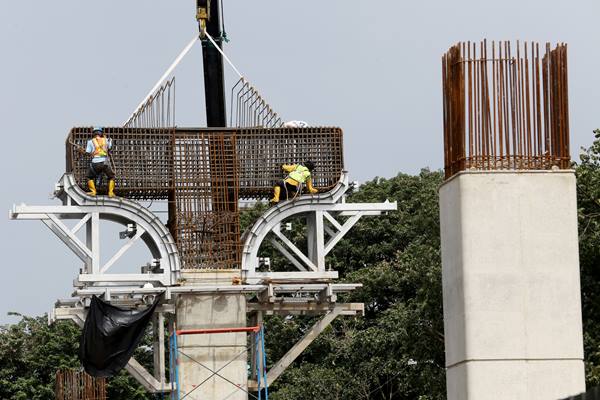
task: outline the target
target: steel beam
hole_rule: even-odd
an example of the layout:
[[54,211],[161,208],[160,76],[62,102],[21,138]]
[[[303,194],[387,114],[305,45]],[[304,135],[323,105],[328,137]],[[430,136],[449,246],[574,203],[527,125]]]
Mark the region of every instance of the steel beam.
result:
[[[267,382],[271,385],[285,370],[314,340],[323,330],[329,326],[334,319],[342,313],[343,307],[336,306],[332,309],[322,318],[315,323],[298,342],[294,344],[290,350],[278,361],[270,369],[267,374]],[[251,381],[248,388],[256,390],[256,382]]]
[[[293,303],[278,302],[274,303],[247,303],[247,310],[249,313],[262,312],[268,315],[316,315],[325,313],[331,311],[331,304],[325,303],[308,302],[298,303]],[[341,309],[340,315],[360,315],[364,314],[364,303],[336,303],[334,306]]]

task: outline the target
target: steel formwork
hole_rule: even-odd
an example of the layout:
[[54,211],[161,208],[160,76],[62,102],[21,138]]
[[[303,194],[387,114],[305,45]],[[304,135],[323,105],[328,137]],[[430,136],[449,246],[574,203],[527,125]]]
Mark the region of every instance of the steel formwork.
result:
[[544,54],[540,55],[540,46],[536,43],[518,43],[511,47],[511,42],[491,42],[491,50],[487,40],[478,44],[469,42],[456,44],[442,57],[445,173],[447,179],[465,169],[492,170],[541,170],[556,167],[563,169],[570,168],[567,63],[567,46],[559,43],[553,50],[547,42]]
[[[135,128],[105,128],[106,135],[112,139],[111,163],[116,174],[116,192],[119,196],[139,200],[168,200],[168,227],[176,241],[184,269],[213,268],[219,269],[240,268],[242,247],[240,236],[238,203],[240,199],[263,199],[271,195],[273,184],[284,177],[280,165],[311,160],[315,163],[314,185],[323,191],[332,189],[340,179],[343,168],[342,130],[338,128],[251,128],[229,129]],[[77,149],[85,146],[91,135],[91,127],[72,129],[67,139],[67,172],[72,173],[81,187],[85,189],[90,159],[88,155],[80,155]]]

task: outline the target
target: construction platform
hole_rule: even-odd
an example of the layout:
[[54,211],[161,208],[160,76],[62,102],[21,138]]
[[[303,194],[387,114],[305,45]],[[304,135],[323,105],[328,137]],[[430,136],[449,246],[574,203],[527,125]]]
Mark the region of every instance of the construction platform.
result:
[[[246,393],[272,383],[338,315],[360,315],[365,311],[363,303],[340,303],[337,296],[361,287],[360,283],[335,283],[339,273],[326,267],[326,257],[353,226],[364,216],[380,215],[397,209],[396,203],[348,203],[345,198],[352,186],[344,169],[341,128],[316,128],[241,128],[237,129],[141,128],[105,128],[105,133],[114,143],[109,160],[116,175],[116,197],[91,196],[85,191],[90,158],[77,151],[91,138],[92,128],[73,128],[66,139],[66,171],[55,187],[54,195],[62,204],[49,206],[14,205],[9,218],[17,220],[41,220],[83,263],[75,279],[72,298],[59,300],[49,315],[49,321],[69,319],[83,326],[92,295],[127,309],[143,309],[159,298],[153,322],[155,337],[153,374],[146,371],[134,358],[125,368],[151,392],[169,392],[181,388],[174,377],[165,378],[166,354],[181,353],[191,360],[182,360],[181,371],[188,380],[226,378],[217,372],[223,368],[238,389]],[[259,346],[247,350],[256,369],[246,382],[245,355],[222,366],[217,360],[245,346],[247,333],[258,341],[258,330],[239,331],[247,326],[261,326],[266,315],[322,315],[303,337],[267,372]],[[240,201],[269,199],[274,183],[285,178],[280,165],[301,163],[308,160],[317,165],[311,176],[319,194],[298,196],[270,207],[242,234],[240,226]],[[144,243],[152,257],[138,272],[124,272],[116,265],[136,242]],[[101,262],[100,251],[105,221],[123,226],[120,237],[125,243],[106,261]],[[166,324],[173,339],[179,331],[194,332],[231,332],[217,341],[186,337],[167,349],[163,340]],[[141,204],[145,201],[166,201],[166,220]],[[278,254],[278,266],[260,252],[267,246]],[[201,375],[194,366],[200,358],[211,375]],[[292,221],[302,226],[294,237],[288,230]],[[214,344],[219,343],[220,357],[214,353]],[[182,386],[189,393],[196,388]]]

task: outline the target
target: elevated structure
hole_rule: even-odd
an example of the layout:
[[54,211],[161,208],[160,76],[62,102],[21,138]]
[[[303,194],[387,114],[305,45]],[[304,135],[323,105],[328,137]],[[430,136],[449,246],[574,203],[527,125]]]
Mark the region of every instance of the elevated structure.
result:
[[[154,317],[154,369],[151,374],[132,358],[126,369],[151,392],[177,392],[182,398],[191,393],[204,399],[247,399],[248,392],[258,390],[261,375],[271,384],[337,316],[363,314],[362,303],[338,303],[337,294],[357,289],[361,284],[334,283],[338,273],[326,268],[325,257],[362,216],[377,215],[396,209],[396,203],[367,204],[346,202],[345,196],[350,186],[343,168],[342,133],[339,128],[251,128],[187,129],[165,128],[106,128],[105,132],[114,142],[111,158],[117,177],[117,199],[104,196],[90,197],[84,192],[89,158],[80,156],[75,147],[84,145],[91,135],[91,128],[74,128],[67,139],[66,173],[56,186],[55,195],[63,204],[56,206],[15,206],[11,212],[11,219],[38,219],[45,223],[85,264],[76,278],[73,298],[57,301],[50,320],[69,319],[83,326],[91,296],[97,295],[114,304],[131,308],[145,307],[161,294],[162,299]],[[247,326],[260,326],[265,315],[322,315],[305,336],[265,373],[247,375],[248,357],[259,371],[266,371],[261,347],[246,347]],[[315,163],[314,182],[321,192],[317,195],[304,195],[269,208],[242,237],[240,233],[240,200],[269,198],[274,182],[283,178],[281,164],[310,160]],[[99,226],[103,220],[123,225],[121,237],[126,242],[106,263],[100,263],[100,242],[104,239]],[[136,273],[115,271],[115,263],[141,238],[153,257]],[[268,242],[283,255],[284,265],[261,265],[261,246]],[[282,229],[290,220],[306,225],[306,246],[294,242]],[[167,201],[167,217],[165,222],[136,200]],[[177,378],[168,379],[165,375],[168,349],[175,349]],[[176,335],[175,331],[198,332],[219,332],[219,335]],[[163,340],[166,324],[175,345],[166,347]],[[62,220],[78,220],[73,227],[68,227]],[[85,241],[78,236],[85,226]]]
[[440,189],[444,316],[448,399],[550,399],[567,397],[585,391],[579,273],[576,191],[574,173],[570,168],[568,118],[566,45],[559,45],[541,55],[537,44],[512,46],[503,42],[490,44],[458,43],[443,57],[444,105],[444,132],[446,179]]
[[[57,185],[54,195],[63,202],[60,206],[15,206],[10,215],[12,219],[41,219],[84,263],[75,282],[74,298],[58,301],[49,319],[70,319],[83,326],[91,295],[103,296],[106,301],[130,308],[143,307],[162,295],[154,316],[154,369],[152,375],[132,358],[125,368],[151,392],[171,392],[171,399],[188,398],[246,400],[250,391],[258,391],[258,399],[268,383],[272,383],[336,316],[362,314],[363,304],[338,304],[336,294],[353,290],[361,284],[336,284],[337,272],[325,268],[325,257],[361,217],[396,210],[396,203],[352,204],[344,202],[349,183],[343,167],[342,132],[337,128],[284,129],[282,120],[223,53],[222,9],[220,0],[196,0],[196,13],[200,34],[187,45],[121,128],[105,128],[104,133],[114,141],[109,160],[117,177],[116,192],[119,198],[91,197],[84,193],[90,159],[78,153],[91,135],[91,128],[73,128],[66,142],[66,172]],[[199,37],[202,45],[207,129],[175,128],[175,78],[168,78]],[[267,211],[241,239],[239,201],[269,198],[274,183],[284,178],[280,165],[314,161],[313,182],[322,194],[285,201]],[[267,314],[293,315],[298,314],[324,315],[267,373],[262,321]],[[127,242],[105,263],[100,262],[101,221],[115,222],[125,227],[119,236]],[[141,238],[153,257],[138,273],[116,271],[115,264]],[[231,90],[230,125],[238,128],[227,128],[223,65],[224,57],[240,78]],[[283,255],[287,265],[261,264],[261,246],[268,241]],[[292,223],[306,224],[306,249],[279,229]],[[137,202],[167,202],[166,222]],[[165,322],[169,330],[170,378],[165,377]],[[247,348],[247,332],[254,334],[249,342],[256,344]],[[250,380],[247,375],[248,356],[252,364]],[[78,220],[71,228],[62,220]],[[85,240],[78,236],[85,225]]]

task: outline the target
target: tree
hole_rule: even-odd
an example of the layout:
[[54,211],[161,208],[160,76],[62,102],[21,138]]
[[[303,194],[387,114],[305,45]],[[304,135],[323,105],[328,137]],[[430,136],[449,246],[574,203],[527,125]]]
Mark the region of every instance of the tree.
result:
[[20,322],[0,330],[0,394],[0,398],[5,399],[23,400],[34,399],[54,399],[54,382],[56,370],[60,368],[69,368],[76,367],[79,363],[77,356],[79,329],[72,323],[60,322],[48,327],[46,316],[34,318],[23,316]]
[[[348,200],[355,202],[381,202],[387,199],[398,202],[398,211],[382,217],[363,218],[335,249],[329,260],[345,281],[363,283],[363,288],[339,300],[365,302],[366,314],[364,318],[338,318],[272,386],[272,398],[279,400],[306,399],[445,399],[445,385],[439,227],[438,188],[442,181],[442,173],[423,170],[416,176],[400,174],[390,179],[376,178],[360,187]],[[311,323],[312,319],[294,317],[285,319],[273,317],[267,323],[267,350],[270,362],[281,356],[293,342],[299,338]]]
[[[69,321],[58,321],[51,325],[47,324],[47,316],[32,317],[17,315],[21,316],[21,320],[17,323],[4,328],[0,329],[0,399],[21,400],[53,400],[55,396],[55,375],[57,370],[62,368],[77,369],[81,368],[78,356],[81,328]],[[107,396],[112,399],[128,399],[143,400],[153,398],[132,378],[124,370],[119,375],[108,380]],[[143,345],[135,353],[140,362],[148,364],[148,358]],[[144,337],[144,343],[150,343],[151,339],[150,332]]]
[[600,271],[598,267],[600,263],[600,130],[594,130],[595,140],[589,148],[583,149],[580,155],[580,163],[576,166],[579,234],[580,265],[584,346],[586,373],[586,383],[588,387],[600,385]]

